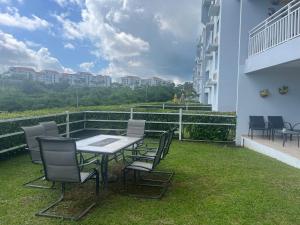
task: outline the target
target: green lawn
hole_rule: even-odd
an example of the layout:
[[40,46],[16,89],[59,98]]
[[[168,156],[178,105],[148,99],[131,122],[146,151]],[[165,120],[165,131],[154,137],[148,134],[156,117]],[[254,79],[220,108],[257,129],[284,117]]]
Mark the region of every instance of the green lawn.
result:
[[[251,225],[256,224],[300,224],[300,170],[288,166],[277,161],[248,150],[217,145],[183,142],[174,141],[169,156],[160,164],[162,169],[174,170],[176,173],[172,185],[162,200],[154,200],[138,199],[121,194],[115,190],[99,198],[98,204],[87,216],[78,222],[78,224],[143,224],[147,225],[168,224],[247,224]],[[20,155],[0,162],[0,224],[76,224],[73,222],[37,217],[33,214],[60,196],[58,190],[42,190],[25,188],[21,185],[29,179],[39,175],[39,167],[31,164],[27,155]],[[93,185],[92,181],[86,188],[80,187],[80,193],[90,192]]]

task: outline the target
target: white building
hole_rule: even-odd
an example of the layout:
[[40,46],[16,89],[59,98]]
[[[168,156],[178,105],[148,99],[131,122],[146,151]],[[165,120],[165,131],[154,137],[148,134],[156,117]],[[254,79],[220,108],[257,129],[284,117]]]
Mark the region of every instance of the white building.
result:
[[34,69],[27,67],[10,67],[7,72],[4,73],[5,76],[14,78],[19,79],[29,79],[36,80],[38,75],[36,71]]
[[[284,120],[293,123],[300,122],[300,87],[299,89],[300,79],[299,73],[300,65],[300,0],[291,1],[249,0],[241,0],[240,17],[241,25],[240,34],[238,91],[237,110],[237,143],[240,144],[242,135],[247,134],[248,130],[249,115],[272,116],[283,116]],[[279,87],[288,86],[288,93],[283,95],[279,93]],[[260,96],[261,90],[268,90],[270,96],[264,97]]]
[[119,81],[123,86],[125,86],[129,87],[133,89],[140,86],[154,86],[167,85],[172,83],[171,81],[167,81],[158,77],[154,77],[143,79],[139,78],[141,77],[133,76],[124,76],[126,77],[121,77]]
[[204,27],[201,34],[197,48],[197,54],[195,62],[194,75],[195,88],[199,95],[200,102],[206,104],[211,104],[214,111],[235,111],[236,107],[236,89],[238,61],[239,18],[240,1],[238,0],[202,0],[201,19]]
[[21,80],[26,79],[37,81],[46,84],[56,84],[64,82],[69,84],[73,86],[78,86],[101,87],[110,87],[112,82],[110,76],[96,75],[86,72],[79,72],[75,74],[64,73],[60,73],[56,71],[52,70],[43,70],[37,73],[34,69],[25,67],[10,67],[8,71],[3,74],[2,75],[8,78],[17,79]]

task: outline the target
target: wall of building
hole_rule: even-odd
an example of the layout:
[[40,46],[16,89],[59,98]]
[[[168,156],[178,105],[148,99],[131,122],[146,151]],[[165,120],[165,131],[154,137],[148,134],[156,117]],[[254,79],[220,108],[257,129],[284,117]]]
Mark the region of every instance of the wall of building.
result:
[[[266,82],[270,78],[266,76],[252,75],[252,76],[244,74],[245,68],[245,64],[248,57],[248,49],[249,31],[263,21],[268,17],[268,8],[271,7],[271,2],[268,0],[241,0],[240,11],[240,20],[239,43],[239,50],[238,54],[239,58],[238,74],[237,89],[237,107],[236,105],[237,117],[238,117],[237,122],[238,123],[237,128],[236,143],[240,145],[240,135],[247,133],[248,125],[248,116],[251,114],[260,114],[263,112],[260,109],[263,99],[260,99],[258,91],[261,89],[261,86],[265,86]],[[260,80],[263,76],[266,80],[263,84],[259,84]],[[262,89],[268,88],[267,86]]]
[[[300,121],[300,106],[299,102],[300,94],[300,87],[299,89],[300,79],[299,68],[279,67],[261,71],[248,75],[244,74],[244,78],[240,80],[239,85],[240,89],[239,98],[239,107],[237,123],[237,143],[240,144],[240,136],[248,133],[248,129],[249,115],[261,115],[265,116],[272,115],[280,115],[284,117],[285,121],[291,122],[293,124]],[[283,86],[289,86],[289,91],[287,95],[281,95],[278,91],[278,89]],[[259,93],[262,89],[268,89],[270,93],[269,97],[262,98]]]
[[221,3],[220,17],[219,48],[219,62],[218,71],[219,69],[218,82],[217,97],[216,102],[218,111],[228,112],[236,110],[237,90],[236,86],[238,74],[238,46],[239,38],[240,4],[240,0],[222,0]]

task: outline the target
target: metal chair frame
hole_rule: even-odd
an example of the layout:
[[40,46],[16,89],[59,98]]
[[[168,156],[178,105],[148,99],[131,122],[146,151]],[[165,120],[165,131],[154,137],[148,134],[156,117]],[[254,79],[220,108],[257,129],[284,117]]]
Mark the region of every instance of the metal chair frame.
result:
[[[95,177],[96,187],[96,196],[100,195],[99,194],[99,172],[95,169],[94,169],[90,172],[89,176],[86,177],[85,180],[81,181],[80,168],[84,165],[82,164],[78,164],[78,160],[76,154],[76,144],[74,140],[73,139],[61,138],[50,138],[44,137],[46,138],[36,138],[38,139],[41,151],[41,156],[43,163],[45,174],[46,179],[49,180],[47,168],[45,158],[43,146],[43,141],[47,141],[59,143],[61,142],[73,144],[74,148],[75,162],[78,169],[78,174],[79,178],[78,182],[73,181],[71,182],[66,182],[58,181],[61,182],[61,195],[59,199],[42,210],[37,213],[36,212],[36,216],[41,216],[45,217],[56,218],[74,220],[76,221],[80,219],[90,211],[96,204],[96,202],[91,203],[90,205],[83,210],[77,215],[73,216],[65,216],[54,213],[49,213],[48,211],[56,206],[64,200],[65,191],[65,187],[66,183],[78,183],[83,184],[90,179],[94,179]],[[88,165],[92,163],[90,163],[86,163],[85,165]]]

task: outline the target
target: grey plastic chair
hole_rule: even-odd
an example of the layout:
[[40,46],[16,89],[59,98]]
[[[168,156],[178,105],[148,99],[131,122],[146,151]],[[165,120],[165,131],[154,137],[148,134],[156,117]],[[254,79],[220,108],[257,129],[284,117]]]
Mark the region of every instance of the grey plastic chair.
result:
[[60,137],[59,130],[57,125],[55,121],[51,121],[49,122],[41,122],[40,125],[44,128],[45,132],[45,136],[54,137]]
[[[156,168],[159,164],[162,158],[162,156],[165,146],[168,135],[169,133],[165,132],[161,135],[158,150],[154,158],[140,155],[133,155],[128,157],[133,158],[133,162],[129,163],[123,170],[123,184],[126,189],[126,175],[129,171],[133,171],[134,175],[134,183],[138,185],[144,186],[157,187],[162,188],[159,194],[154,196],[142,195],[133,195],[138,197],[158,199],[162,198],[166,191],[174,175],[174,172],[157,171]],[[160,174],[160,175],[164,174],[169,176],[164,180],[158,179],[160,180],[148,179],[142,178],[141,173]]]
[[[42,165],[42,160],[41,158],[39,145],[37,140],[36,139],[37,137],[46,135],[45,134],[44,129],[41,125],[35,125],[37,126],[26,127],[22,127],[22,128],[24,132],[27,145],[26,150],[28,150],[29,151],[32,163]],[[47,189],[52,188],[54,187],[54,183],[52,183],[52,186],[47,186],[36,184],[37,181],[45,179],[44,175],[41,176],[24,184],[24,186],[28,187],[39,188]]]
[[88,179],[96,178],[96,193],[98,196],[99,190],[99,175],[98,170],[94,169],[89,172],[80,172],[80,166],[78,163],[76,153],[76,143],[73,139],[49,137],[38,138],[45,174],[46,180],[61,183],[61,197],[55,202],[46,208],[37,213],[36,215],[41,216],[60,218],[66,219],[77,220],[84,216],[96,203],[93,203],[76,216],[68,216],[58,215],[54,213],[47,212],[52,208],[57,205],[64,200],[65,188],[65,183],[85,183]]

